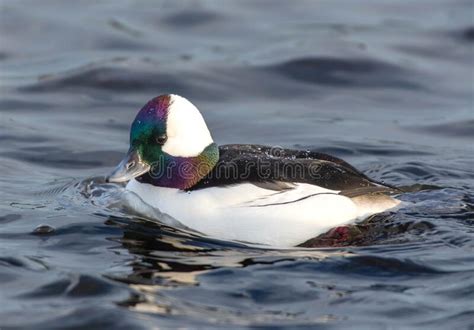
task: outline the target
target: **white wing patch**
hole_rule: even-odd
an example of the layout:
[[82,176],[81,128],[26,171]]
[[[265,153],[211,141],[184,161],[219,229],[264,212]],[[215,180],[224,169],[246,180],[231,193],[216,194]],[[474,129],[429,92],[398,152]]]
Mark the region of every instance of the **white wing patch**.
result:
[[259,197],[247,200],[237,206],[254,207],[264,207],[297,203],[304,200],[318,195],[327,194],[332,194],[337,195],[340,191],[326,189],[318,186],[306,184],[293,183],[293,189],[289,189],[278,191],[277,192],[265,189],[261,190],[269,192],[264,195]]

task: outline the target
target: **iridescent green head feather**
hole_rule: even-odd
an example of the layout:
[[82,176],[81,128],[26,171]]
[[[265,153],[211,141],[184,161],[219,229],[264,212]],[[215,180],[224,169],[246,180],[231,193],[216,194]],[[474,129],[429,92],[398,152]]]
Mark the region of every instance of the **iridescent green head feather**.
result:
[[131,126],[130,133],[130,147],[134,149],[139,153],[142,160],[150,165],[158,159],[162,153],[162,148],[167,139],[166,124],[171,99],[171,95],[162,95],[151,100],[140,110]]

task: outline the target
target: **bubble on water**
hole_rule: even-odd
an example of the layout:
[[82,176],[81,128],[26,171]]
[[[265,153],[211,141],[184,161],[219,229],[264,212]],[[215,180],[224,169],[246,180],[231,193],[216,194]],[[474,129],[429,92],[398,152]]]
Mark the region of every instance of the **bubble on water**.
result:
[[45,235],[49,234],[54,233],[56,229],[52,226],[47,224],[41,224],[35,228],[32,233],[32,234],[39,235]]

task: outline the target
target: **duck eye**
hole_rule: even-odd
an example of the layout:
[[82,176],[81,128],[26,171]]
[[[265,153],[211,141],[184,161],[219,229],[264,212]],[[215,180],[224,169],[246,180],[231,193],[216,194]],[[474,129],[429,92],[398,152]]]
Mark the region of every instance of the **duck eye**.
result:
[[155,140],[157,144],[163,145],[166,141],[167,140],[167,136],[164,134],[156,136]]

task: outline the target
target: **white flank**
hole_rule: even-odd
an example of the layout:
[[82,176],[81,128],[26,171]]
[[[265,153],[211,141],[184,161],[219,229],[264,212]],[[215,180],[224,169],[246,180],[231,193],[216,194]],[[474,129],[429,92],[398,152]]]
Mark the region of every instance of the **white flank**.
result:
[[[187,227],[216,238],[285,247],[298,245],[334,227],[352,222],[358,219],[383,210],[379,208],[374,209],[362,207],[349,198],[338,194],[334,191],[307,184],[296,184],[295,189],[280,192],[264,189],[248,183],[223,187],[216,187],[188,192],[181,191],[177,189],[157,187],[132,180],[127,184],[127,189],[135,193],[147,204],[158,209],[176,219]],[[139,211],[145,206],[138,204],[132,206]]]

